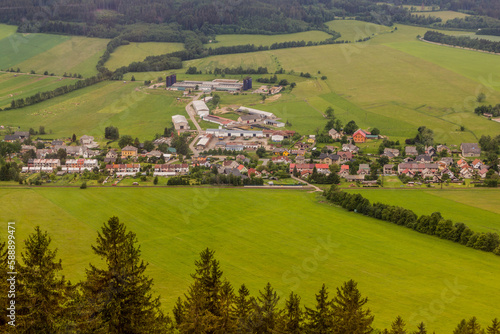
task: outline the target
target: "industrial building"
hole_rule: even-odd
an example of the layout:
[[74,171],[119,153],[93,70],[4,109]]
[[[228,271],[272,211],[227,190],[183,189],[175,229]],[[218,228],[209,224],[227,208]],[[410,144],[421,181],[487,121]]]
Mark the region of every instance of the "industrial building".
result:
[[187,90],[198,90],[206,92],[215,91],[219,91],[238,92],[250,89],[252,86],[252,78],[245,78],[243,84],[237,80],[227,79],[216,79],[212,81],[191,81],[187,80],[182,82],[176,82],[169,86],[170,88],[182,91]]
[[274,120],[268,119],[266,119],[265,122],[266,125],[270,125],[276,127],[285,127],[286,124],[282,122]]
[[264,136],[262,131],[240,130],[242,129],[207,129],[206,132],[207,134],[211,134],[218,137],[250,137],[263,138]]
[[197,115],[203,118],[205,116],[209,115],[209,109],[205,102],[198,100],[194,101],[193,101],[192,105]]
[[263,118],[269,118],[273,119],[277,117],[272,113],[256,109],[244,107],[245,106],[241,106],[241,107],[237,109],[237,112],[248,113],[246,114],[254,115],[258,115],[262,117]]
[[172,74],[166,77],[166,87],[170,87],[176,83],[176,74]]
[[186,116],[180,115],[176,115],[172,116],[172,121],[174,125],[175,130],[179,130],[177,131],[184,130],[189,130],[190,128],[188,122],[185,117]]

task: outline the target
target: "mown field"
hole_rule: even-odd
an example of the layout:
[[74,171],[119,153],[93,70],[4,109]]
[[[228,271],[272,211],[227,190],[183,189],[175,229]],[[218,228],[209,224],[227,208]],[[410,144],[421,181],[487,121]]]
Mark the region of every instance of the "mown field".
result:
[[246,34],[238,35],[234,34],[222,35],[217,35],[215,42],[205,44],[205,47],[210,47],[215,48],[224,46],[228,46],[250,44],[266,46],[269,46],[275,43],[294,41],[306,41],[319,42],[331,38],[331,35],[321,31],[308,31],[290,34],[268,35],[258,35]]
[[8,111],[0,112],[0,124],[28,129],[30,126],[36,129],[40,126],[45,126],[47,133],[51,130],[53,134],[44,136],[49,138],[70,137],[74,132],[78,137],[85,134],[95,136],[97,140],[103,140],[105,127],[112,125],[118,127],[121,135],[128,134],[141,140],[150,140],[158,133],[163,133],[165,127],[171,126],[171,116],[180,113],[185,113],[185,104],[176,100],[179,93],[172,93],[161,90],[139,90],[140,83],[105,82],[79,90],[56,99],[52,99],[32,106]]
[[[322,283],[327,283],[333,294],[334,288],[350,278],[357,280],[362,293],[370,299],[369,306],[376,316],[376,327],[387,327],[400,314],[413,329],[417,322],[426,321],[429,329],[441,333],[450,333],[461,319],[476,315],[484,325],[498,315],[496,305],[499,295],[500,258],[397,226],[350,213],[317,201],[316,195],[301,191],[198,188],[90,188],[86,190],[68,188],[4,189],[0,191],[1,204],[0,221],[16,221],[18,242],[22,242],[37,224],[49,232],[63,262],[64,274],[74,282],[82,278],[89,262],[98,263],[89,246],[95,242],[97,229],[112,215],[117,215],[138,237],[144,259],[150,263],[148,273],[154,278],[156,290],[161,294],[164,307],[170,311],[176,298],[186,291],[199,252],[206,247],[214,249],[226,276],[236,287],[245,282],[254,296],[269,281],[284,297],[293,289],[302,296],[303,303],[312,307],[314,298]],[[328,244],[328,252],[317,253],[317,248]],[[484,216],[476,216],[479,223]],[[316,260],[313,254],[322,254]]]
[[412,210],[419,215],[425,214],[429,215],[434,212],[441,212],[442,216],[455,222],[462,222],[469,226],[472,230],[480,232],[493,232],[500,233],[500,191],[493,189],[456,189],[446,190],[446,186],[444,190],[436,189],[431,190],[421,189],[350,189],[345,191],[359,193],[372,202],[380,202],[404,207]]
[[24,34],[16,33],[16,27],[1,24],[0,31],[0,69],[15,68],[19,67],[22,72],[29,72],[33,70],[38,73],[42,73],[46,71],[59,75],[66,73],[78,73],[85,77],[91,76],[97,73],[95,66],[106,47],[108,40],[104,39],[45,34]]
[[77,79],[55,77],[23,74],[5,73],[0,73],[0,108],[9,107],[13,99],[25,98],[33,95],[39,92],[49,91],[64,85],[73,84]]
[[354,20],[335,20],[326,23],[329,28],[338,32],[341,34],[340,40],[343,40],[353,42],[370,37],[376,36],[380,34],[389,33],[392,29],[389,27],[376,24],[373,23]]
[[441,18],[443,23],[449,20],[451,20],[457,18],[464,18],[471,15],[469,15],[464,13],[453,11],[434,11],[430,12],[416,12],[412,13],[412,15],[416,15],[423,16],[421,15],[427,16],[431,16]]
[[148,56],[165,54],[177,51],[183,50],[185,46],[181,43],[171,43],[149,42],[143,43],[131,43],[128,45],[118,47],[111,55],[110,59],[106,62],[105,66],[111,70],[114,70],[120,67],[129,65],[130,63],[142,61]]

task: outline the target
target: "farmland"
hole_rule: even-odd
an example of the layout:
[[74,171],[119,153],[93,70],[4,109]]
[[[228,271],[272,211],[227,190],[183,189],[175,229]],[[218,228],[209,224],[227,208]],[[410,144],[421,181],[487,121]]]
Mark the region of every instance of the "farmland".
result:
[[[117,215],[133,231],[137,233],[144,259],[150,263],[149,273],[155,280],[156,291],[162,295],[164,307],[170,311],[175,299],[186,291],[197,255],[206,246],[214,249],[227,278],[236,286],[245,283],[254,296],[268,281],[285,297],[293,286],[306,305],[312,305],[314,295],[324,281],[332,289],[351,277],[358,281],[362,293],[370,298],[369,306],[376,315],[375,322],[376,327],[387,327],[396,315],[400,315],[412,326],[421,321],[426,321],[428,328],[439,333],[450,332],[461,319],[476,315],[484,324],[496,315],[494,303],[499,299],[497,278],[500,273],[500,258],[433,237],[420,234],[402,227],[364,217],[318,202],[315,195],[303,191],[196,188],[167,189],[163,188],[92,188],[85,190],[66,188],[7,189],[0,189],[0,197],[4,205],[0,215],[0,220],[15,220],[18,227],[17,238],[22,241],[35,225],[40,225],[50,233],[63,261],[64,273],[74,282],[81,279],[89,262],[99,263],[91,253],[90,244],[94,243],[97,229],[112,215]],[[334,244],[332,254],[300,278],[292,272],[294,268],[305,266],[317,247],[329,239]],[[426,319],[424,314],[435,301],[445,303],[443,310]],[[462,288],[445,302],[440,298],[451,283]],[[477,223],[485,217],[475,216]]]
[[79,90],[73,93],[35,105],[17,110],[3,111],[0,115],[0,123],[4,125],[17,126],[24,128],[44,126],[47,131],[52,131],[51,137],[61,137],[66,138],[75,133],[81,135],[86,134],[95,136],[102,139],[105,127],[111,125],[118,126],[121,134],[129,134],[142,140],[151,139],[157,133],[163,133],[164,128],[171,125],[171,116],[184,111],[184,104],[176,100],[177,93],[171,93],[163,91],[153,91],[135,90],[140,84],[116,82],[105,82]]
[[0,69],[15,68],[19,67],[24,73],[33,70],[38,73],[46,71],[59,75],[66,73],[77,73],[81,74],[85,77],[91,76],[97,73],[95,66],[106,47],[108,40],[104,39],[44,34],[21,34],[15,32],[15,27],[4,25],[0,25],[0,47],[2,51],[0,55]]
[[170,43],[148,42],[143,43],[131,43],[128,45],[118,47],[111,55],[110,59],[106,62],[105,66],[112,70],[114,70],[122,66],[127,66],[133,62],[138,62],[144,60],[147,56],[166,54],[184,49],[183,43]]
[[321,31],[309,31],[305,32],[302,32],[290,34],[268,35],[236,35],[232,34],[224,35],[216,35],[216,43],[211,43],[205,44],[205,47],[210,47],[215,48],[225,46],[229,46],[247,44],[252,44],[256,45],[269,46],[275,43],[294,41],[306,41],[319,42],[331,38],[331,35]]
[[500,232],[500,199],[498,196],[498,191],[489,189],[477,189],[423,190],[399,189],[392,190],[386,189],[378,191],[374,191],[359,189],[347,191],[361,194],[372,202],[378,202],[400,206],[413,210],[416,214],[420,215],[424,214],[429,215],[433,212],[441,212],[444,218],[453,220],[455,222],[462,222],[469,226],[472,230],[480,232]]

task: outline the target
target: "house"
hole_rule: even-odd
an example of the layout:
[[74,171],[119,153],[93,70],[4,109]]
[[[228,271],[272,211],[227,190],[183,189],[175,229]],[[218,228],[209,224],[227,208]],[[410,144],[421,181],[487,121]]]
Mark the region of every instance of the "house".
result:
[[431,157],[436,155],[436,149],[432,146],[425,146],[424,153],[429,156]]
[[237,168],[240,164],[237,162],[233,160],[229,160],[231,161],[224,161],[223,163],[223,167],[228,168]]
[[21,151],[19,152],[24,153],[28,151],[33,150],[35,152],[37,152],[37,150],[35,146],[29,145],[21,145]]
[[358,129],[357,131],[353,133],[352,138],[355,143],[362,143],[366,142],[367,138],[367,135],[371,133],[365,131],[361,129]]
[[435,163],[400,163],[398,166],[398,174],[402,174],[403,171],[408,170],[412,172],[413,173],[420,173],[426,168],[435,173],[439,170],[439,165]]
[[136,174],[141,171],[140,170],[140,164],[108,164],[110,165],[106,165],[106,170],[107,170],[112,174],[114,174],[118,176],[131,176]]
[[394,164],[385,164],[383,167],[383,174],[386,175],[391,175],[395,173],[394,169],[392,168],[394,168]]
[[305,162],[305,157],[303,155],[299,155],[295,158],[295,162],[298,164],[301,164]]
[[449,165],[453,164],[453,158],[449,157],[444,157],[440,159],[440,162],[444,163],[445,165],[446,163],[446,167],[451,166]]
[[146,153],[146,157],[149,158],[160,158],[164,155],[163,154],[162,152],[157,150],[153,150],[153,151]]
[[175,115],[173,116],[172,117],[172,121],[174,125],[175,130],[179,131],[188,130],[190,129],[188,122],[185,116],[181,115]]
[[60,140],[54,140],[51,142],[51,146],[53,147],[58,146],[63,146],[65,144],[64,141]]
[[275,156],[277,157],[272,157],[272,162],[277,164],[284,163],[291,163],[292,161],[291,159],[285,156]]
[[46,155],[54,153],[57,153],[57,151],[50,149],[37,149],[36,152],[36,156],[38,159],[42,159],[46,157]]
[[336,154],[340,157],[340,162],[346,162],[351,161],[353,157],[353,153],[351,152],[350,152],[341,151]]
[[481,169],[483,166],[483,164],[481,160],[477,159],[475,159],[472,163],[472,165],[471,163],[472,168],[477,169]]
[[298,172],[303,173],[301,172],[305,172],[312,173],[314,169],[315,167],[318,173],[326,174],[330,174],[329,167],[327,164],[296,164],[292,163],[289,167],[289,173],[293,173],[294,168],[296,168]]
[[463,178],[468,179],[472,178],[474,172],[472,168],[468,166],[463,166],[460,171],[460,176]]
[[277,155],[289,156],[290,155],[290,151],[284,148],[275,148],[273,151],[274,154]]
[[417,156],[414,161],[417,162],[428,163],[432,162],[432,157],[428,155],[424,154]]
[[400,153],[398,149],[385,148],[383,153],[382,156],[385,156],[389,158],[390,159],[394,158],[399,156]]
[[370,174],[370,168],[368,164],[360,164],[357,173],[359,175],[365,175]]
[[248,170],[244,165],[240,164],[237,168],[237,170],[241,173],[247,172]]
[[318,173],[325,174],[329,174],[330,172],[329,165],[327,164],[315,164],[315,167]]
[[442,153],[440,152],[446,151],[447,153],[447,155],[451,156],[452,152],[450,148],[449,148],[445,145],[438,145],[436,150],[438,154],[439,153]]
[[90,171],[95,168],[99,168],[99,164],[97,159],[69,159],[71,160],[66,160],[65,166],[61,166],[61,171],[68,174],[81,173],[85,171],[86,170]]
[[415,172],[409,169],[405,169],[398,173],[401,175],[404,175],[408,177],[412,177],[412,179],[415,175]]
[[319,159],[322,164],[326,164],[330,165],[332,164],[336,164],[340,163],[341,158],[339,155],[335,154],[330,154],[322,153],[321,155],[320,153]]
[[330,129],[328,133],[328,134],[333,140],[340,139],[342,136],[343,135],[334,129]]
[[347,181],[360,181],[364,180],[365,176],[366,175],[362,174],[360,175],[348,175],[344,177],[346,180]]
[[121,153],[122,158],[135,157],[136,157],[138,153],[138,149],[136,147],[128,145],[122,148]]
[[118,156],[118,154],[115,150],[111,149],[111,151],[110,149],[106,155],[106,158],[115,158],[115,160]]
[[97,147],[98,145],[98,144],[94,142],[94,137],[85,135],[80,138],[80,145],[92,148],[93,147]]
[[467,160],[466,162],[464,159],[459,159],[461,160],[457,161],[457,166],[459,166],[461,168],[465,166],[468,166]]
[[56,169],[61,166],[60,161],[59,159],[30,159],[25,167],[22,168],[22,172],[44,172],[51,173]]
[[307,143],[312,144],[310,145],[314,145],[316,141],[315,139],[315,135],[309,135],[308,140],[307,138]]
[[482,179],[486,178],[488,171],[488,169],[486,168],[481,168],[478,172],[477,170],[478,175],[482,178],[484,178]]
[[349,171],[350,168],[349,165],[341,165],[340,171],[338,173],[339,176],[344,178],[348,176],[350,174]]
[[405,148],[405,152],[406,156],[417,156],[418,154],[418,150],[417,152],[416,146],[406,146]]
[[239,122],[243,124],[249,124],[259,122],[261,119],[262,118],[258,115],[253,115],[247,114],[249,115],[243,115],[239,116],[238,121]]
[[6,135],[4,141],[7,142],[13,142],[18,141],[23,142],[30,137],[30,133],[25,131],[17,131],[13,133],[15,134],[10,135]]
[[360,148],[355,145],[351,144],[343,144],[342,147],[342,151],[347,152],[358,153],[359,149]]
[[479,157],[481,154],[481,150],[478,143],[462,143],[460,147],[461,151],[463,157]]
[[302,150],[306,150],[310,148],[310,145],[306,143],[301,142],[297,142],[294,146],[296,148]]
[[271,138],[272,141],[275,142],[280,142],[284,140],[284,137],[281,135],[273,135]]
[[261,173],[256,170],[257,169],[251,168],[249,169],[248,170],[248,176],[253,177],[251,176],[257,177],[261,177]]
[[86,148],[82,146],[63,146],[61,147],[55,147],[55,150],[57,150],[60,148],[64,149],[65,150],[67,155],[70,156],[76,156],[74,157],[82,156],[84,155],[84,151],[86,151]]
[[171,176],[185,174],[189,172],[189,165],[187,164],[158,164],[154,166],[154,175],[157,176]]

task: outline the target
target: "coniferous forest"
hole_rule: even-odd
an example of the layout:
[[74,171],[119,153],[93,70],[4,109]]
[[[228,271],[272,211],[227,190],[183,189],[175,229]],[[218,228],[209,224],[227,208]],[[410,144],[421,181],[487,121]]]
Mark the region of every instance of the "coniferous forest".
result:
[[[63,265],[51,243],[50,235],[37,226],[32,234],[25,240],[20,262],[17,266],[16,314],[13,320],[4,312],[0,317],[0,330],[4,333],[31,333],[44,334],[67,333],[138,333],[295,333],[367,334],[372,333],[431,333],[422,322],[415,328],[408,328],[404,319],[395,314],[395,320],[384,329],[373,328],[374,317],[369,306],[369,298],[363,296],[353,278],[332,290],[326,283],[319,287],[315,305],[301,305],[301,297],[292,291],[281,304],[278,294],[269,282],[257,292],[250,292],[244,284],[235,288],[223,274],[223,270],[212,249],[204,249],[195,262],[191,283],[183,296],[179,296],[171,314],[165,314],[160,303],[160,297],[153,294],[154,281],[147,275],[148,264],[141,259],[141,252],[136,235],[131,231],[116,217],[112,217],[100,228],[95,244],[90,246],[94,254],[101,259],[100,264],[89,264],[84,280],[75,284],[66,280],[63,274]],[[494,318],[489,326],[482,328],[475,317],[459,320],[454,333],[472,334],[481,333],[495,334],[500,333],[500,322]],[[8,248],[6,243],[0,243],[1,268],[0,302],[5,311],[8,305]]]

